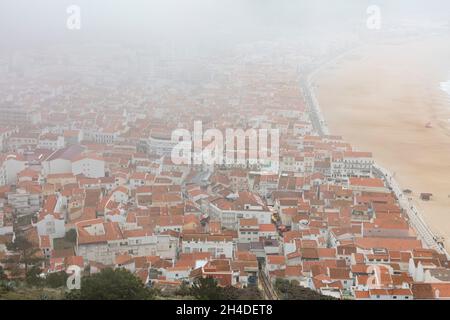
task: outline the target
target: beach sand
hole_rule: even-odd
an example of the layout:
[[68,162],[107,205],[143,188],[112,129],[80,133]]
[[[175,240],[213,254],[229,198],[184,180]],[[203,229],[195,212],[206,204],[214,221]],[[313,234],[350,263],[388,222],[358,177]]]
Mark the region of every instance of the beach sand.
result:
[[[448,94],[440,90],[440,83],[450,79],[450,38],[440,36],[404,43],[389,43],[370,45],[360,48],[325,67],[313,77],[313,83],[317,97],[331,133],[341,135],[359,151],[372,151],[375,159],[379,164],[392,172],[403,189],[412,189],[414,202],[423,215],[425,221],[437,235],[445,238],[445,247],[450,253],[450,121],[450,100]],[[430,202],[421,201],[418,196],[423,192],[432,193],[433,197]],[[425,127],[428,122],[432,124],[432,128]]]

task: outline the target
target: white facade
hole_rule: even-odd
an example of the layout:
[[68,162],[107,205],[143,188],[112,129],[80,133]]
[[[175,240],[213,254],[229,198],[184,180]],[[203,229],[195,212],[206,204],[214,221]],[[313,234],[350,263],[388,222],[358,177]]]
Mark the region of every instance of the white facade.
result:
[[163,259],[175,259],[176,257],[178,246],[177,247],[178,240],[167,235],[150,235],[146,236],[129,237],[125,239],[111,240],[100,242],[85,244],[79,244],[76,249],[76,254],[82,256],[87,261],[93,261],[105,264],[106,265],[111,265],[115,263],[115,258],[117,254],[122,254],[127,253],[134,257],[156,255],[161,257]]
[[115,202],[122,203],[127,203],[129,199],[129,198],[128,194],[120,190],[116,190],[112,192],[112,197]]
[[249,206],[244,210],[223,210],[219,208],[213,204],[210,204],[211,215],[215,218],[220,220],[223,227],[233,230],[237,230],[238,224],[239,219],[251,219],[256,218],[259,224],[271,224],[272,212],[266,211],[261,207],[253,206]]
[[265,231],[259,230],[259,237],[267,238],[272,239],[276,239],[278,238],[278,234],[276,230],[274,231]]
[[44,216],[44,218],[36,223],[37,230],[39,236],[47,235],[52,239],[57,238],[61,238],[65,236],[65,223],[64,219],[59,219],[55,218],[53,214],[48,214]]
[[370,153],[360,152],[349,152],[340,157],[333,158],[331,166],[332,176],[335,177],[371,177],[372,173],[372,168],[374,161]]
[[42,163],[43,169],[44,174],[47,175],[52,174],[71,173],[72,171],[72,164],[70,160],[59,158],[56,159],[43,161]]
[[76,161],[72,162],[72,166],[71,170],[74,175],[82,174],[89,178],[99,178],[105,176],[105,163],[103,160],[86,157],[87,158],[80,159]]
[[147,142],[148,148],[150,153],[160,155],[170,155],[173,149],[177,144],[178,143],[173,141],[169,138],[166,139],[164,138],[149,137],[149,138]]
[[46,149],[54,150],[61,149],[65,147],[65,141],[63,136],[59,136],[55,139],[45,139],[39,140],[37,147],[39,148]]
[[183,268],[183,269],[174,267],[176,268],[168,268],[163,270],[163,274],[166,278],[167,281],[188,280],[189,280],[189,276],[191,271],[189,268]]
[[7,184],[7,179],[6,168],[2,165],[0,165],[0,186],[8,185]]
[[23,215],[34,214],[40,210],[41,204],[41,195],[39,194],[26,192],[24,189],[17,189],[15,193],[8,194],[8,204],[12,206],[15,211],[18,215]]
[[0,235],[13,234],[13,226],[12,224],[8,225],[6,225],[4,217],[5,217],[4,213],[2,212],[0,212]]
[[26,166],[26,162],[21,160],[15,159],[17,158],[13,155],[9,156],[8,155],[1,165],[0,166],[0,186],[5,185],[9,185],[16,184],[17,182],[17,175],[20,171],[24,170]]
[[233,258],[233,250],[234,246],[232,241],[216,241],[206,240],[202,241],[190,240],[189,241],[183,240],[182,243],[182,252],[184,253],[207,252],[211,253],[213,257],[218,257],[223,255],[227,258]]

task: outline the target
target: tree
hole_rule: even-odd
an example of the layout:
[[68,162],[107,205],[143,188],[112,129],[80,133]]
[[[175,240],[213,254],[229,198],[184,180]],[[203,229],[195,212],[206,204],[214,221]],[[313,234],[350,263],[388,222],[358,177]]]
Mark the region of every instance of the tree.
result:
[[0,293],[4,291],[8,291],[9,289],[7,279],[8,279],[6,274],[5,274],[4,270],[2,266],[0,266]]
[[26,276],[26,280],[25,278],[26,283],[30,286],[42,286],[44,283],[44,279],[41,278],[40,275],[42,272],[41,268],[40,268],[37,266],[33,266],[27,271]]
[[36,255],[40,250],[39,248],[32,246],[34,245],[23,236],[18,236],[15,241],[7,245],[7,249],[11,251],[18,252],[20,255],[20,259],[19,263],[23,263],[25,266],[25,273],[28,274],[29,265],[36,265],[44,259]]
[[261,292],[259,290],[256,286],[252,286],[244,288],[238,288],[231,286],[223,288],[226,301],[227,300],[261,300],[262,298]]
[[81,278],[81,290],[72,290],[66,297],[67,299],[92,300],[143,300],[153,298],[153,291],[145,287],[141,280],[127,270],[125,269],[114,269],[107,268],[98,273]]
[[310,289],[301,286],[296,282],[278,278],[275,283],[275,288],[278,292],[280,297],[284,300],[333,300],[334,298],[322,295]]
[[225,300],[225,296],[223,288],[219,287],[216,280],[208,277],[209,278],[198,278],[194,283],[191,288],[191,294],[195,299],[200,300]]
[[4,270],[2,266],[0,266],[0,281],[8,280],[7,279],[7,277]]
[[65,287],[67,281],[68,275],[67,273],[63,271],[64,272],[57,272],[48,274],[45,280],[46,287],[47,286],[51,288],[56,288]]
[[77,240],[77,233],[75,229],[71,229],[69,230],[68,230],[65,236],[65,240],[68,242],[75,244]]
[[189,296],[191,293],[191,289],[187,283],[183,281],[179,288],[175,291],[175,295],[180,296]]
[[189,295],[193,296],[196,300],[261,300],[262,298],[261,292],[259,290],[256,286],[251,286],[244,288],[239,288],[232,286],[222,287],[218,285],[216,280],[212,278],[208,277],[209,278],[201,278],[197,279],[189,290],[189,294],[186,294],[186,290],[182,288],[183,284],[177,292],[178,295]]

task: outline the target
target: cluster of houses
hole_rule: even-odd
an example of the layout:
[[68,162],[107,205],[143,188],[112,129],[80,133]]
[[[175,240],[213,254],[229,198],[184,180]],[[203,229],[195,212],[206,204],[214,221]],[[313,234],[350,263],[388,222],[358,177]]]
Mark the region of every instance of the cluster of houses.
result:
[[[343,299],[450,299],[450,266],[446,256],[426,247],[408,221],[406,214],[385,182],[374,175],[372,153],[356,151],[339,136],[319,136],[313,126],[294,72],[288,67],[243,64],[227,68],[221,81],[192,91],[160,87],[150,99],[136,99],[145,93],[136,88],[125,92],[113,92],[96,106],[85,92],[71,95],[71,108],[63,110],[57,108],[70,93],[70,85],[66,86],[64,95],[53,95],[44,100],[37,123],[20,123],[1,129],[0,180],[0,263],[11,278],[21,273],[8,273],[9,262],[17,253],[6,248],[19,235],[24,236],[41,251],[43,276],[77,265],[91,274],[108,267],[125,268],[134,273],[147,285],[170,289],[202,277],[213,277],[223,286],[261,286],[262,276],[273,282],[278,278],[290,280],[325,295]],[[199,118],[208,128],[271,128],[280,130],[278,171],[259,170],[247,164],[209,167],[175,163],[170,155],[175,144],[170,137],[171,131],[180,128],[190,129]],[[125,108],[117,101],[141,101]]]

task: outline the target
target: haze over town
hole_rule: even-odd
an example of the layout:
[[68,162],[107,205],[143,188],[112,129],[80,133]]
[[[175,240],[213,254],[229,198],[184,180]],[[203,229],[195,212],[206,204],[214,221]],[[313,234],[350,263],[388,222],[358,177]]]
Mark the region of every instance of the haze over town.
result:
[[450,299],[450,273],[448,250],[450,246],[450,48],[450,2],[443,0],[346,0],[155,0],[51,1],[1,0],[0,13],[0,298],[33,296],[37,287],[56,298],[115,298],[113,289],[104,288],[95,293],[84,291],[83,284],[102,276],[114,277],[125,269],[129,277],[137,277],[142,295],[131,298],[206,298],[196,291],[208,278],[225,291],[225,299],[293,299],[303,297],[367,300]]

